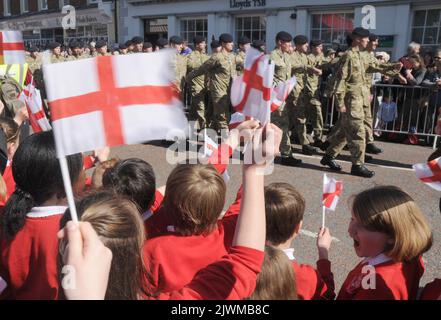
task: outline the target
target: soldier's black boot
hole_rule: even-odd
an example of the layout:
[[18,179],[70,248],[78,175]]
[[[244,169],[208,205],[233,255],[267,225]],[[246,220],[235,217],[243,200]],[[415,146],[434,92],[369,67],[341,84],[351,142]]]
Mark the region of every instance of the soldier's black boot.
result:
[[302,153],[305,155],[311,156],[318,151],[312,146],[310,145],[303,145],[302,148]]
[[293,152],[290,152],[286,153],[281,153],[281,164],[283,165],[290,166],[294,166],[302,164],[302,160],[300,159],[295,158],[292,153]]
[[351,169],[351,175],[358,176],[366,178],[372,178],[375,174],[375,172],[368,169],[363,165],[353,165]]
[[335,159],[328,155],[325,155],[322,159],[320,163],[324,166],[328,166],[331,170],[336,171],[338,172],[342,170],[342,168],[335,160]]
[[371,162],[373,159],[373,157],[369,155],[365,154],[365,162]]
[[316,139],[312,145],[314,145],[312,146],[320,149],[321,149],[324,143],[322,140],[318,139],[317,140]]
[[380,154],[384,151],[373,144],[375,143],[371,143],[366,145],[366,153],[373,154]]
[[320,147],[320,151],[321,150],[325,152],[330,145],[329,141],[327,139],[325,142],[324,141]]

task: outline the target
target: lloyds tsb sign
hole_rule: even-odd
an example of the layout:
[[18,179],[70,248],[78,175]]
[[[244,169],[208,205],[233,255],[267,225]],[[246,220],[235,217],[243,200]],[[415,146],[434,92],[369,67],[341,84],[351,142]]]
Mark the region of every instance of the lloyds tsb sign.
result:
[[266,0],[230,0],[230,8],[237,8],[240,10],[244,8],[259,7],[265,7],[266,5]]

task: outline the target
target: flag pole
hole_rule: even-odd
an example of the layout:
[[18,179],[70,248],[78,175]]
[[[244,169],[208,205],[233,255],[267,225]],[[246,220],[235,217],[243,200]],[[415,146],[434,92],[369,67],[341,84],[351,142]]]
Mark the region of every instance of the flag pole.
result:
[[70,214],[73,222],[77,224],[78,222],[78,217],[77,213],[74,199],[72,186],[66,158],[65,156],[59,158],[63,181],[66,194],[70,211]]
[[326,212],[326,208],[323,204],[322,209],[322,229],[326,228],[325,227],[325,220]]

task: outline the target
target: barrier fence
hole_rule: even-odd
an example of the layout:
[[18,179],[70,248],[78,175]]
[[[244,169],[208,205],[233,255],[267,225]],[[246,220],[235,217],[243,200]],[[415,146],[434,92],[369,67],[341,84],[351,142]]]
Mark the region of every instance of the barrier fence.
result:
[[[399,140],[399,137],[412,137],[425,138],[427,143],[432,143],[435,149],[438,137],[435,132],[435,128],[437,123],[438,110],[441,106],[441,88],[433,88],[418,86],[414,86],[383,84],[374,85],[371,97],[371,108],[373,120],[374,135],[379,136],[387,134]],[[335,125],[338,119],[338,114],[334,96],[325,101],[324,121],[326,126],[330,128]]]

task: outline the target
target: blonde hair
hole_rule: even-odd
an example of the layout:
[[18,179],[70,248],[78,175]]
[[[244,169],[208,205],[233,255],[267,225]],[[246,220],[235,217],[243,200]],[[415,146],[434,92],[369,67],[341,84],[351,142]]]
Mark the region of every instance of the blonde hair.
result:
[[[76,204],[80,221],[89,222],[95,230],[106,247],[112,251],[112,260],[108,286],[105,296],[106,300],[134,300],[139,299],[146,295],[146,291],[143,282],[146,276],[146,269],[142,257],[142,250],[145,240],[145,232],[142,220],[135,204],[129,200],[109,191],[100,191],[89,194]],[[70,213],[68,209],[62,220],[62,226],[70,220]],[[60,242],[60,253],[63,254],[65,247],[65,243]]]
[[256,288],[249,300],[298,300],[297,294],[295,276],[292,264],[284,252],[271,246],[266,246],[265,251],[265,256],[261,271],[257,278]]
[[226,190],[226,186],[222,177],[212,165],[205,165],[199,164],[193,165],[183,164],[176,167],[171,173],[168,178],[166,186],[166,191],[163,202],[164,210],[171,219],[173,224],[181,234],[186,236],[193,235],[207,234],[214,230],[225,203]]
[[385,254],[392,258],[395,261],[409,261],[421,255],[426,252],[431,248],[433,239],[431,230],[425,217],[416,203],[409,195],[399,188],[394,186],[379,186],[362,192],[355,196],[352,207],[353,213],[367,230],[379,232],[386,234],[392,238],[394,243],[386,248]]

